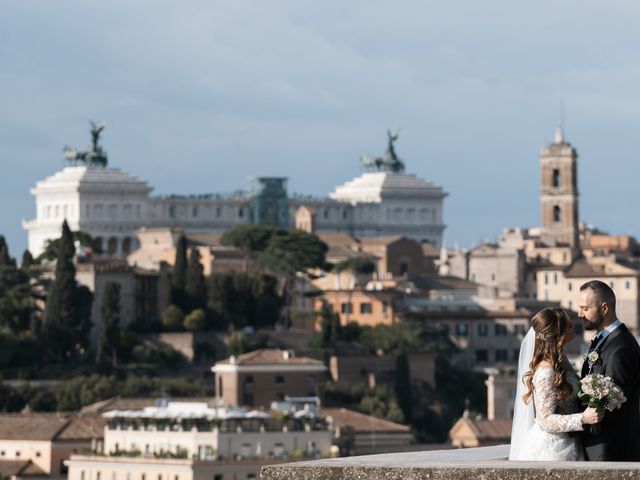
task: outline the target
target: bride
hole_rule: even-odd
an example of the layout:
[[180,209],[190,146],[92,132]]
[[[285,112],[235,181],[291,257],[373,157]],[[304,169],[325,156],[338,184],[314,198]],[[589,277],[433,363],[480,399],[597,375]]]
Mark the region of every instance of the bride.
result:
[[598,423],[603,417],[593,408],[588,408],[582,412],[576,395],[579,379],[564,354],[564,346],[575,337],[574,323],[562,308],[544,308],[532,318],[532,325],[521,345],[517,377],[518,381],[513,422],[509,460],[529,460],[566,461],[582,459],[582,450],[578,434],[572,436],[568,433],[583,431],[583,425]]

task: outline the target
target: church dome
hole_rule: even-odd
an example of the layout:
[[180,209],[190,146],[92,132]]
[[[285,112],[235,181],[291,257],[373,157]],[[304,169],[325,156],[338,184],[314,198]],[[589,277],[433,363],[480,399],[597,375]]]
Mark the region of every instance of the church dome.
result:
[[424,198],[444,198],[446,194],[441,187],[411,174],[403,174],[387,172],[368,172],[338,187],[329,195],[332,199],[353,204],[364,203],[379,203],[384,199],[403,197]]

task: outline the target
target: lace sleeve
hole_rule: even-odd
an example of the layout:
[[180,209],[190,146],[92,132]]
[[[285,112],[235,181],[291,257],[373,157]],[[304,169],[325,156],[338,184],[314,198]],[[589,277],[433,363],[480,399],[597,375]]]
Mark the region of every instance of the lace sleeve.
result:
[[556,413],[558,403],[557,398],[557,394],[553,386],[553,370],[549,368],[539,368],[536,372],[533,379],[534,395],[534,401],[536,413],[536,420],[541,430],[550,433],[556,433],[576,431],[582,431],[583,427],[581,421],[582,413],[563,415]]

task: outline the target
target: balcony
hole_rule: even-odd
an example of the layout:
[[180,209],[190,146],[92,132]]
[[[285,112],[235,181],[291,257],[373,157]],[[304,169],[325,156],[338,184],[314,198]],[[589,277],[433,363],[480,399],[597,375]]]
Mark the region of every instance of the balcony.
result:
[[507,461],[509,445],[439,451],[413,452],[350,457],[263,466],[261,476],[263,480],[461,480],[475,479],[482,480],[599,480],[605,479],[610,480],[640,478],[640,463],[612,462],[513,462]]

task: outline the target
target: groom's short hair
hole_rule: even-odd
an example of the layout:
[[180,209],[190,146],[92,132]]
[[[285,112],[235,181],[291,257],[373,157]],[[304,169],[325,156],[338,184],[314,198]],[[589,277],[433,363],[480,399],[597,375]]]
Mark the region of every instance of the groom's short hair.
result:
[[592,280],[585,283],[580,287],[580,291],[583,291],[587,289],[592,289],[597,303],[600,304],[604,302],[608,304],[611,309],[615,309],[616,303],[616,297],[614,292],[609,285],[601,281],[597,280]]

